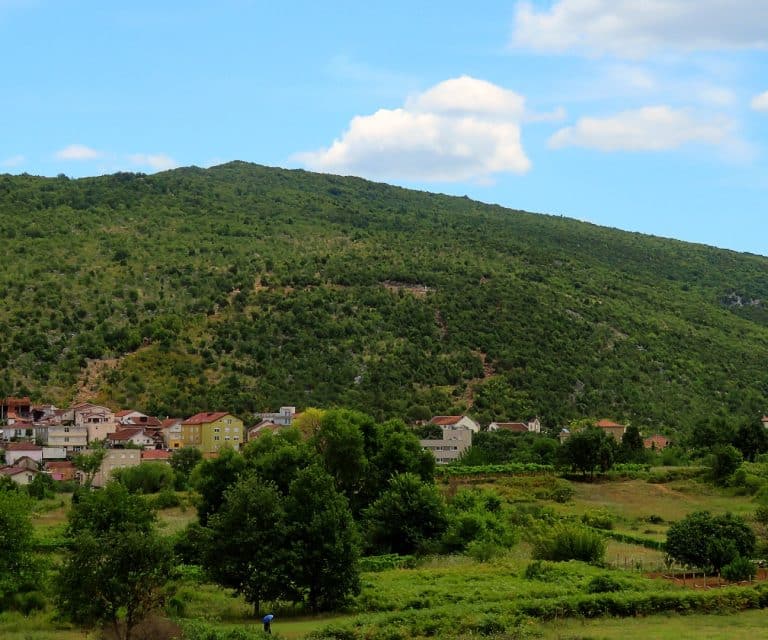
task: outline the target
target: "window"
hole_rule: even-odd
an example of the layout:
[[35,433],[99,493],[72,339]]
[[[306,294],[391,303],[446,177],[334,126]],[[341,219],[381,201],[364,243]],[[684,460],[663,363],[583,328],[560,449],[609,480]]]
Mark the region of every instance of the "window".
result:
[[220,440],[220,436],[219,435],[215,435],[214,437],[214,441],[218,441]]
[[70,430],[69,427],[64,427],[64,431],[65,433],[69,433]]
[[230,436],[225,436],[225,440],[228,441],[230,440]]
[[236,435],[232,438],[237,441],[238,439],[239,441],[239,436]]
[[65,443],[68,443],[69,441],[69,437],[65,437],[64,440]]
[[232,423],[232,419],[230,418],[229,417],[226,421],[226,425],[227,423],[228,425]]
[[220,432],[220,428],[219,427],[215,427],[213,431],[215,432],[213,433],[218,433]]

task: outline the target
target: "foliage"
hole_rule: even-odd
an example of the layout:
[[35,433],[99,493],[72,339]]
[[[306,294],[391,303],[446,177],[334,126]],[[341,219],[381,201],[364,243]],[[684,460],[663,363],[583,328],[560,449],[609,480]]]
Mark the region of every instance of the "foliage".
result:
[[73,536],[88,531],[98,536],[114,531],[135,530],[149,532],[155,523],[156,517],[149,505],[141,496],[130,493],[126,487],[117,481],[110,481],[103,489],[95,490],[84,488],[73,495],[72,506],[68,514],[68,533]]
[[102,624],[109,624],[119,639],[129,640],[134,627],[152,611],[162,605],[162,587],[168,578],[172,564],[172,556],[169,544],[153,532],[130,528],[123,530],[111,529],[97,536],[89,529],[78,534],[56,577],[56,605],[60,612],[75,623],[87,628]]
[[136,466],[113,470],[112,478],[123,485],[132,493],[152,494],[165,490],[172,490],[175,485],[174,476],[174,470],[166,464],[155,462],[144,462]]
[[747,422],[743,422],[738,428],[735,434],[733,444],[741,453],[744,459],[753,463],[757,455],[768,451],[768,435],[764,426],[759,418]]
[[644,446],[643,439],[637,426],[633,425],[628,425],[626,430],[622,437],[620,445],[617,454],[617,461],[623,463],[643,463],[647,461],[647,452]]
[[54,482],[50,475],[43,473],[38,473],[26,487],[27,493],[32,497],[38,500],[43,500],[52,497],[54,494]]
[[737,556],[722,568],[722,576],[727,580],[731,582],[750,581],[754,579],[757,571],[756,565],[748,558]]
[[592,563],[598,563],[602,561],[606,550],[606,541],[601,535],[586,527],[572,524],[560,524],[551,531],[535,540],[533,554],[534,559],[557,561],[579,560]]
[[218,511],[223,501],[226,489],[235,482],[245,467],[245,461],[242,455],[230,448],[223,448],[217,458],[205,460],[196,466],[191,479],[192,483],[200,495],[197,509],[200,522],[205,527],[209,517]]
[[[156,415],[185,415],[221,406],[240,415],[301,400],[307,406],[347,406],[366,411],[381,421],[419,407],[418,416],[459,411],[466,393],[475,393],[481,418],[521,419],[535,413],[551,428],[586,415],[621,415],[641,429],[662,424],[681,436],[723,409],[734,424],[754,419],[767,404],[762,346],[767,336],[765,258],[603,228],[560,217],[530,214],[459,198],[406,190],[356,179],[269,168],[237,162],[207,169],[187,168],[150,175],[124,173],[76,180],[0,175],[0,228],[6,238],[24,248],[25,261],[8,252],[0,258],[0,291],[27,293],[0,311],[2,384],[7,390],[28,388],[34,397],[64,404],[87,371],[101,403],[137,407]],[[116,358],[115,367],[97,374],[88,359]],[[707,437],[699,440],[707,449],[717,442]]]
[[755,547],[755,535],[749,527],[741,518],[728,514],[720,516],[713,516],[707,511],[698,511],[690,514],[681,520],[672,524],[667,531],[666,551],[673,559],[682,564],[707,570],[719,571],[738,557],[749,558]]
[[176,476],[177,488],[184,488],[187,484],[193,470],[203,459],[202,453],[197,447],[184,447],[173,450],[170,460],[170,465]]
[[711,470],[713,479],[719,483],[723,483],[738,469],[741,464],[743,459],[740,451],[731,445],[719,445],[713,449],[711,457]]
[[462,489],[450,501],[448,511],[448,526],[441,540],[441,547],[448,552],[466,551],[472,556],[486,559],[493,556],[500,550],[510,546],[516,542],[517,536],[508,523],[507,513],[497,493],[490,491]]
[[292,559],[291,573],[292,583],[298,595],[305,597],[312,612],[327,610],[340,605],[348,596],[356,594],[360,589],[358,560],[360,553],[359,534],[346,498],[336,490],[333,478],[316,464],[300,471],[291,485],[285,501],[286,526],[286,538]]
[[465,466],[462,464],[455,464],[435,467],[435,474],[438,478],[491,475],[529,475],[552,474],[555,470],[553,465],[544,465],[533,463],[508,463],[501,464],[470,466]]
[[9,605],[12,596],[27,589],[30,583],[34,583],[38,572],[32,554],[32,529],[30,521],[30,508],[29,499],[23,494],[17,491],[9,492],[0,491],[0,526],[2,550],[0,554],[0,611]]
[[275,600],[285,595],[291,578],[289,569],[298,560],[290,555],[286,528],[287,524],[281,497],[274,485],[266,484],[256,475],[245,475],[226,490],[221,508],[209,519],[208,526],[210,531],[203,561],[211,577],[219,583],[243,594],[247,602],[253,605],[254,615],[258,617],[261,603],[266,600]]
[[557,440],[539,434],[531,433],[519,434],[504,430],[482,431],[473,436],[472,446],[462,455],[461,464],[466,466],[493,465],[512,463],[534,464],[549,465],[554,463],[559,444]]
[[581,431],[571,434],[565,441],[558,452],[558,458],[561,465],[568,467],[585,475],[593,476],[596,469],[606,472],[612,467],[616,456],[617,448],[615,439],[609,434],[598,428],[589,427]]
[[448,523],[444,501],[435,486],[422,482],[418,476],[410,473],[395,475],[390,481],[389,487],[363,514],[366,533],[366,541],[375,552],[386,553],[411,554],[421,549],[425,542],[439,537],[446,529]]
[[99,470],[106,455],[107,451],[103,447],[95,446],[90,451],[78,453],[74,456],[73,461],[75,468],[83,474],[83,486],[90,487],[96,474]]

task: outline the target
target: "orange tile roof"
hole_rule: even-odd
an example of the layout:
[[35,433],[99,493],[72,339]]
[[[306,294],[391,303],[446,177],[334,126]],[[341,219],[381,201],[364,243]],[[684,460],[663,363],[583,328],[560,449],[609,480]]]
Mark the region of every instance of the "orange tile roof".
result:
[[142,460],[169,460],[171,457],[171,452],[163,450],[147,450],[142,452],[141,456]]
[[464,416],[459,415],[457,416],[434,416],[430,422],[436,425],[443,426],[451,425],[456,423],[460,421]]
[[217,421],[225,416],[230,415],[228,412],[201,412],[183,421],[183,425],[196,425],[205,424]]
[[625,426],[606,419],[602,419],[595,423],[595,426],[601,428],[610,428],[623,427]]
[[42,451],[43,447],[32,443],[20,442],[12,442],[4,445],[4,449],[7,451]]

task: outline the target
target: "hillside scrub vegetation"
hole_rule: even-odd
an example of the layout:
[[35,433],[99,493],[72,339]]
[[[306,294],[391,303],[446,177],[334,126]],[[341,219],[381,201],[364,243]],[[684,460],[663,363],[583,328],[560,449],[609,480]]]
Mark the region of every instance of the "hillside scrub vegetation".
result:
[[[768,336],[766,258],[603,228],[561,217],[529,213],[348,178],[269,168],[235,162],[208,169],[186,168],[150,175],[126,173],[79,179],[0,175],[0,231],[25,257],[11,250],[0,256],[0,292],[15,302],[0,309],[0,395],[23,394],[64,405],[85,389],[89,398],[117,407],[134,406],[154,415],[188,415],[217,406],[244,416],[283,405],[346,406],[363,410],[382,420],[475,410],[481,422],[540,416],[545,427],[558,427],[588,415],[613,417],[639,427],[688,435],[717,417],[736,425],[761,415],[767,404],[763,346]],[[751,459],[752,443],[741,453]]]

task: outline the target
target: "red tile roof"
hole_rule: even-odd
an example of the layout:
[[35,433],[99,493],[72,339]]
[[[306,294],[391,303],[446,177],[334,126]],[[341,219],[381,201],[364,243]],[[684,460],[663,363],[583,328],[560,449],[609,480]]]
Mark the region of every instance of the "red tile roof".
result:
[[166,428],[173,426],[178,423],[179,423],[183,422],[181,418],[168,418],[166,419],[161,421],[161,428],[165,429]]
[[665,436],[656,434],[648,438],[644,439],[644,448],[651,448],[662,449],[667,447],[671,443]]
[[163,450],[147,450],[142,452],[141,456],[142,460],[169,460],[171,457],[171,452]]
[[434,416],[430,422],[436,425],[445,426],[455,424],[461,420],[464,416],[459,415],[457,416]]
[[137,435],[141,435],[143,432],[143,428],[139,427],[126,427],[118,431],[107,435],[107,439],[113,441],[119,441],[128,440]]
[[116,418],[117,417],[123,417],[132,413],[136,410],[120,410],[114,414]]
[[151,416],[136,416],[129,419],[128,424],[139,426],[156,427],[160,427],[161,423],[159,419],[155,417]]
[[6,466],[4,467],[0,467],[0,474],[8,476],[12,476],[27,471],[33,473],[37,473],[37,471],[29,469],[25,467]]
[[602,419],[595,423],[595,426],[601,428],[614,428],[623,427],[625,426],[606,419]]
[[74,469],[74,464],[69,461],[51,461],[46,463],[46,467],[50,470],[63,469],[67,469],[71,468]]
[[183,425],[196,425],[205,424],[217,421],[225,416],[230,415],[228,412],[201,412],[183,421]]
[[43,447],[32,443],[20,442],[12,442],[4,445],[4,449],[7,451],[42,451]]
[[499,430],[505,430],[510,431],[516,433],[528,433],[528,428],[527,424],[519,422],[497,422],[496,424]]

